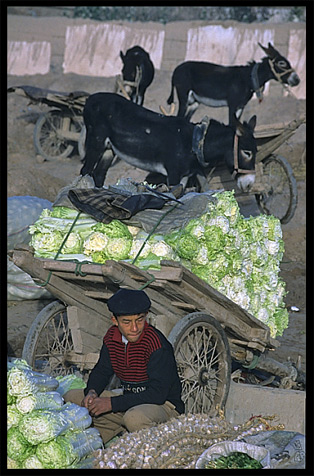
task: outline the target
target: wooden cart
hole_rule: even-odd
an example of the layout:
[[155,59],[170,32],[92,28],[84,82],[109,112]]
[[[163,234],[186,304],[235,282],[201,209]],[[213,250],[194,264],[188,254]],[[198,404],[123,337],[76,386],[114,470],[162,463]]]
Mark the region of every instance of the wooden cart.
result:
[[[249,206],[249,214],[256,214],[263,213],[269,215],[273,215],[279,219],[282,224],[288,223],[292,218],[295,212],[298,200],[297,185],[292,168],[288,160],[284,157],[275,153],[277,149],[287,141],[296,131],[302,124],[306,123],[306,116],[302,115],[297,119],[287,123],[282,123],[257,126],[255,130],[254,135],[257,140],[256,173],[256,180],[253,186],[248,193],[241,192],[225,167],[217,167],[210,170],[206,180],[201,181],[201,191],[205,191],[209,189],[214,189],[235,190],[235,196],[240,206],[244,209]],[[241,214],[245,215],[245,211]]]
[[57,300],[47,305],[34,320],[27,335],[22,356],[34,369],[55,375],[75,372],[86,378],[98,359],[103,336],[112,323],[106,303],[110,296],[121,287],[133,289],[144,289],[151,299],[152,305],[148,321],[163,332],[173,345],[183,388],[182,394],[187,411],[213,413],[217,405],[223,408],[228,395],[231,371],[231,359],[245,366],[266,371],[280,378],[282,386],[295,383],[299,378],[298,371],[294,366],[281,364],[269,356],[279,344],[271,335],[267,326],[178,263],[173,261],[163,261],[160,270],[143,271],[134,265],[121,261],[108,261],[104,264],[80,263],[34,258],[32,248],[27,245],[20,245],[15,248],[12,254],[13,263],[32,276],[36,282],[44,284]]
[[[242,194],[236,187],[236,183],[224,166],[209,170],[207,180],[199,176],[200,186],[200,191],[222,188],[226,190],[235,189],[237,199],[242,206],[249,202],[256,207],[256,213],[260,212],[275,216],[280,219],[282,223],[288,223],[293,216],[297,205],[297,187],[295,178],[288,160],[274,152],[306,121],[305,115],[288,123],[264,125],[257,126],[255,132],[258,148],[256,164],[256,181],[249,193]],[[86,132],[83,120],[83,109],[89,93],[79,91],[68,93],[53,91],[30,86],[18,86],[8,88],[8,92],[13,92],[26,98],[32,103],[39,104],[44,104],[52,109],[40,115],[35,125],[34,132],[34,145],[38,154],[49,160],[69,157],[73,152],[75,147],[82,160],[85,155],[85,140]],[[122,80],[117,79],[118,87],[117,91],[128,97],[123,87]]]

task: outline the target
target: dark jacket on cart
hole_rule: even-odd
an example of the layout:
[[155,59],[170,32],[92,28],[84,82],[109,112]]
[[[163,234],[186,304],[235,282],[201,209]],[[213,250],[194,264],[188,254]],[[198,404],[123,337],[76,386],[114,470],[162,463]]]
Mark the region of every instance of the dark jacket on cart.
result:
[[128,342],[122,335],[117,326],[110,327],[104,338],[98,362],[90,374],[87,386],[84,391],[85,396],[90,389],[95,389],[99,395],[105,388],[114,374],[120,379],[124,394],[111,398],[112,412],[124,412],[133,406],[144,404],[154,404],[161,405],[168,401],[172,403],[180,414],[184,412],[184,404],[181,398],[181,384],[178,374],[172,345],[160,331],[146,322],[143,333],[137,342]]

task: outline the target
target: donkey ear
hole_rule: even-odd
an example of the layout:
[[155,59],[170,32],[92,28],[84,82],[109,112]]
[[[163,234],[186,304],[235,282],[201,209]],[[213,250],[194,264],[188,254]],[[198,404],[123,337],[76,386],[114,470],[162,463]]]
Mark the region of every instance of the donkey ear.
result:
[[125,57],[122,51],[120,49],[120,56],[122,61],[124,62],[124,57]]
[[268,43],[268,47],[265,47],[259,43],[258,43],[260,47],[261,47],[268,57],[273,58],[276,52],[276,51],[271,44],[272,43]]
[[237,136],[240,137],[244,134],[245,130],[241,122],[236,119],[236,122],[234,122],[236,125],[236,129],[235,131]]
[[262,44],[258,42],[258,46],[259,45],[262,50],[263,48],[263,50],[267,55],[268,53],[268,49],[262,45]]
[[249,126],[252,130],[253,132],[256,126],[256,123],[257,119],[256,115],[255,115],[251,117],[248,123]]

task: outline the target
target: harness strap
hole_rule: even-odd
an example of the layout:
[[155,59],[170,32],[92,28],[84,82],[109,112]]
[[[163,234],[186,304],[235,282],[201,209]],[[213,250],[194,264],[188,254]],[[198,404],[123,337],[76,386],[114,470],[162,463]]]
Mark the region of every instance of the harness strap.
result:
[[241,173],[243,174],[247,173],[251,174],[256,173],[255,169],[253,170],[244,169],[240,169],[238,166],[238,136],[239,135],[235,134],[234,141],[233,154],[234,152],[234,170],[232,174],[232,178],[235,179],[235,175],[236,177],[237,173]]
[[[278,81],[281,85],[287,92],[290,95],[294,97],[296,97],[291,91],[288,85],[282,82],[281,77],[286,74],[288,73],[295,72],[295,69],[291,68],[287,70],[283,70],[282,73],[279,73],[275,70],[274,65],[274,59],[273,61],[269,60],[269,65],[271,70]],[[281,67],[277,65],[279,69]]]
[[278,81],[282,84],[284,84],[281,79],[282,76],[288,73],[294,72],[296,71],[292,68],[288,69],[289,70],[284,70],[277,65],[278,68],[282,69],[282,72],[280,73],[277,72],[274,67],[275,60],[276,58],[272,60],[270,59],[268,59],[269,65],[272,72]]
[[138,66],[136,66],[136,71],[135,80],[133,81],[123,80],[123,86],[127,86],[134,87],[136,90],[136,96],[138,96],[139,86],[140,82],[142,78],[142,69]]

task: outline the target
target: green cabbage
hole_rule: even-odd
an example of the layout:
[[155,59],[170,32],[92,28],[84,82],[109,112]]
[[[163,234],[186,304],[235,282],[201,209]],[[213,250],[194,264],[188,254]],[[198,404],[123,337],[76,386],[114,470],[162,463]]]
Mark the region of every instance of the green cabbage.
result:
[[165,242],[163,238],[159,234],[158,238],[157,236],[152,236],[150,240],[150,249],[151,253],[166,260],[175,260],[177,256],[172,247]]
[[217,200],[210,202],[208,207],[210,217],[215,217],[222,216],[227,218],[231,226],[235,226],[241,218],[239,206],[234,196],[234,190],[230,191],[224,191],[223,193],[219,192],[212,196]]
[[7,406],[7,429],[8,429],[14,426],[18,426],[20,420],[22,416],[22,415],[18,409],[15,404],[12,404]]
[[124,261],[129,262],[135,264],[138,268],[146,270],[149,269],[154,269],[159,270],[161,269],[161,265],[160,263],[163,258],[154,254],[155,253],[149,252],[145,257],[141,257],[141,255],[137,258],[135,262],[134,262],[133,258],[132,260],[126,260]]
[[21,464],[16,460],[7,456],[7,469],[22,469],[21,466]]
[[184,228],[185,232],[195,236],[198,239],[203,237],[205,232],[205,225],[203,222],[202,218],[197,218],[199,219],[191,219],[188,223]]
[[54,391],[48,392],[39,392],[31,395],[23,396],[18,397],[16,403],[16,407],[21,414],[29,413],[36,409],[45,409],[43,408],[52,409],[57,409],[61,407],[64,403],[63,399],[58,392]]
[[42,391],[53,391],[58,387],[58,383],[56,379],[52,377],[45,374],[41,373],[25,368],[12,367],[8,370],[7,374],[8,390],[11,396],[23,396]]
[[119,260],[123,260],[128,258],[130,250],[131,250],[132,243],[132,239],[129,238],[124,236],[125,237],[111,238],[109,239],[104,251],[108,257],[108,259]]
[[82,248],[83,242],[81,237],[78,232],[76,232],[72,231],[69,235],[66,241],[63,246],[63,247],[61,251],[62,254],[66,253],[71,254],[79,254],[82,252]]
[[39,459],[36,454],[33,454],[25,459],[22,464],[21,467],[21,469],[45,469],[45,467],[41,461]]
[[138,256],[141,258],[146,258],[149,253],[150,253],[151,243],[148,241],[145,242],[145,238],[137,238],[137,237],[133,240],[129,253],[129,257],[133,259],[134,259]]
[[84,250],[84,254],[89,255],[90,255],[95,252],[103,251],[105,248],[109,240],[108,235],[107,237],[104,233],[97,231],[93,231],[85,240],[83,246]]
[[83,380],[83,379],[79,377],[74,374],[68,374],[64,376],[56,376],[56,379],[59,383],[59,387],[55,390],[62,396],[68,391],[74,389],[82,389],[86,388],[86,384]]
[[[79,212],[78,210],[63,206],[57,206],[53,207],[50,213],[50,216],[58,218],[65,218],[70,219],[73,221],[77,216]],[[82,219],[87,218],[87,219],[92,218],[88,215],[80,211],[80,217],[78,218]]]
[[52,229],[51,231],[45,233],[39,232],[34,233],[31,239],[30,244],[35,250],[34,255],[36,257],[45,257],[45,254],[53,252],[56,254],[60,247],[62,243],[64,237],[61,231]]
[[175,231],[165,237],[165,242],[170,245],[179,256],[184,259],[191,260],[197,256],[200,249],[200,243],[196,236],[191,234],[187,233],[183,230],[184,231]]
[[93,252],[91,255],[93,263],[105,264],[105,262],[109,259],[105,251],[95,251],[97,252]]
[[31,455],[35,453],[35,447],[31,444],[27,440],[24,436],[20,431],[18,427],[14,426],[9,429],[7,433],[7,456],[19,462],[21,462]]
[[85,457],[92,454],[92,452],[102,447],[103,445],[102,439],[97,429],[93,428],[87,428],[86,430],[80,431],[69,431],[62,435],[46,443],[39,444],[36,449],[36,455],[43,464],[45,468],[49,469],[66,468],[71,465],[79,463]]
[[131,240],[132,240],[133,237],[128,228],[128,226],[118,220],[113,220],[108,224],[106,224],[99,222],[93,226],[93,230],[96,231],[103,233],[109,237],[114,238],[127,238]]
[[30,413],[24,416],[19,423],[19,430],[27,441],[35,446],[40,443],[49,441],[69,430],[85,429],[91,425],[92,421],[87,408],[71,403],[67,403],[57,410],[34,410]]

